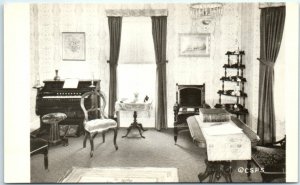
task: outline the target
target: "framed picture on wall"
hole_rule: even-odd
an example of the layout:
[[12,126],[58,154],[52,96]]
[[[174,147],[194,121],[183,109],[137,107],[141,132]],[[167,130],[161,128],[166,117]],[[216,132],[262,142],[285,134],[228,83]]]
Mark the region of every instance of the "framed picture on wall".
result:
[[85,59],[85,33],[83,32],[62,32],[62,60],[73,60],[84,61]]
[[183,56],[200,57],[209,57],[210,55],[210,40],[211,42],[210,34],[208,33],[180,33],[179,36],[179,56]]

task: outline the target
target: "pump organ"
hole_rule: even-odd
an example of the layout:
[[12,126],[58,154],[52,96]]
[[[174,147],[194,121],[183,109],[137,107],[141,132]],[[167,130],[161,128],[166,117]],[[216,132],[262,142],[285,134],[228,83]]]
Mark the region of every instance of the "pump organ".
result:
[[[78,125],[77,136],[83,133],[83,127],[82,122],[83,124],[84,115],[82,110],[80,104],[81,95],[85,93],[90,91],[95,90],[100,92],[100,80],[79,80],[77,88],[63,88],[64,80],[59,81],[49,80],[44,81],[44,86],[37,88],[38,90],[36,98],[36,114],[40,116],[41,121],[42,116],[49,113],[57,112],[61,112],[67,114],[67,118],[59,124],[64,125]],[[91,101],[85,101],[89,104],[100,105],[100,101],[94,100],[96,99],[91,99]],[[46,125],[41,122],[40,130],[46,130]],[[95,87],[92,87],[92,82]]]

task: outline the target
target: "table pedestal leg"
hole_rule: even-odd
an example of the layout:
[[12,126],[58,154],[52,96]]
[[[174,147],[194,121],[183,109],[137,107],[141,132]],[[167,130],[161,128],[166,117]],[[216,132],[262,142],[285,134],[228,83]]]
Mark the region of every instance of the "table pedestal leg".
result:
[[57,145],[61,143],[61,141],[59,133],[59,127],[58,123],[54,123],[50,124],[50,127],[49,140],[48,140],[50,145]]
[[134,111],[133,118],[134,118],[134,122],[132,123],[131,124],[129,128],[127,128],[127,132],[125,136],[122,136],[122,138],[127,137],[127,136],[130,132],[132,128],[137,128],[139,132],[141,137],[144,138],[146,138],[142,135],[142,131],[146,131],[146,129],[144,129],[141,123],[137,123],[137,111]]
[[139,126],[141,130],[146,131],[148,129],[144,129],[141,123],[138,123],[138,127]]
[[226,182],[232,182],[231,173],[232,171],[231,166],[231,162],[227,161],[209,161],[206,159],[205,158],[206,168],[206,169],[204,173],[199,173],[198,177],[200,182],[201,182],[207,178],[208,176],[209,178],[209,182],[215,182],[215,181],[220,179],[221,175],[222,176],[225,178]]

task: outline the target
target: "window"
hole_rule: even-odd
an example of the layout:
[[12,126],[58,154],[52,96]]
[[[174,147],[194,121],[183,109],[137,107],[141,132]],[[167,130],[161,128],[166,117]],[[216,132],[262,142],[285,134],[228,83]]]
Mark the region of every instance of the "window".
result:
[[[122,23],[122,30],[120,52],[118,70],[118,95],[119,99],[124,98],[133,98],[133,94],[138,91],[139,95],[139,98],[143,99],[147,95],[152,100],[153,104],[153,108],[150,114],[143,112],[138,112],[138,122],[142,123],[144,127],[154,127],[155,123],[154,115],[154,109],[155,105],[154,99],[155,89],[156,69],[154,49],[152,33],[151,17],[124,17]],[[120,111],[120,127],[128,127],[133,120],[133,112],[124,112]]]
[[119,98],[133,98],[133,93],[138,92],[139,92],[139,97],[144,97],[147,95],[151,98],[153,99],[155,91],[155,83],[156,71],[155,73],[156,65],[154,64],[121,64],[118,68],[118,78]]
[[127,64],[130,63],[140,64],[145,63],[150,63],[154,64],[155,62],[154,46],[153,42],[152,31],[152,25],[150,17],[124,17],[122,21],[122,25],[121,42],[120,48],[119,63]]

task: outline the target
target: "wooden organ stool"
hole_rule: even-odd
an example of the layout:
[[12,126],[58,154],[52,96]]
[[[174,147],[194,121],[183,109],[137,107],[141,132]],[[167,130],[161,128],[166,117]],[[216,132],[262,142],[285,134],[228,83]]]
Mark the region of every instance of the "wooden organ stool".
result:
[[[50,145],[57,145],[61,143],[62,141],[61,137],[60,139],[59,127],[59,123],[67,118],[66,114],[62,113],[51,113],[44,115],[42,118],[42,122],[50,125],[50,129],[49,134],[48,141]],[[67,142],[65,138],[63,141],[63,145],[65,146]]]

